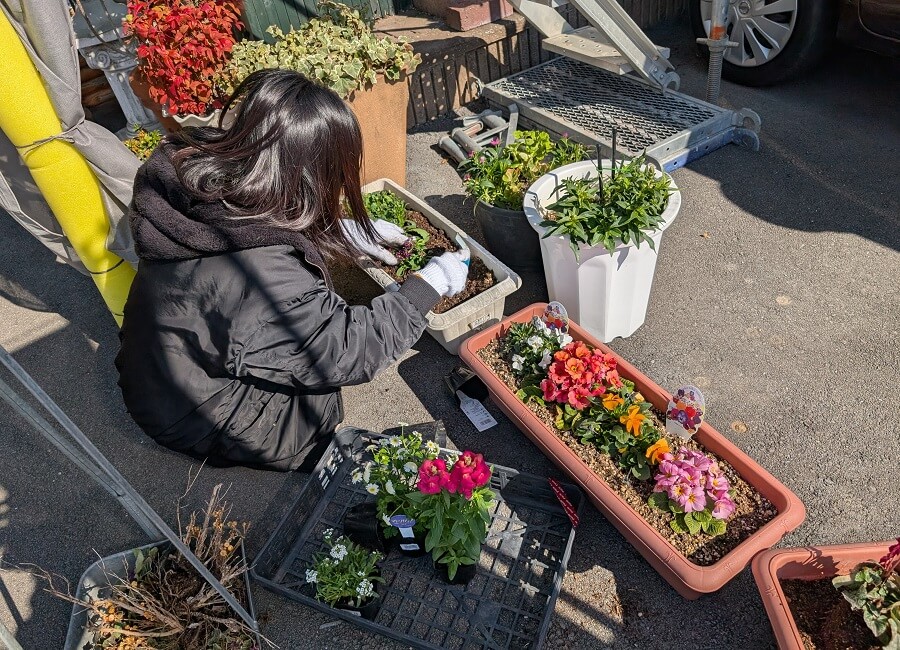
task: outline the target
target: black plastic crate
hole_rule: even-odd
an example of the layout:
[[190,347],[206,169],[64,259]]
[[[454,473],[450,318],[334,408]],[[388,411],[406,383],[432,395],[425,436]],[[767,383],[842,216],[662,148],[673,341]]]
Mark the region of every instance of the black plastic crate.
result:
[[[254,561],[252,576],[264,586],[287,597],[368,630],[394,638],[418,648],[439,649],[475,649],[540,648],[546,636],[576,532],[546,479],[493,464],[491,487],[496,495],[488,536],[483,546],[476,577],[465,586],[449,585],[438,578],[430,554],[412,559],[393,549],[382,563],[381,608],[374,623],[332,608],[314,599],[314,587],[305,583],[305,571],[316,553],[325,549],[322,533],[331,527],[338,533],[347,509],[371,498],[362,485],[353,485],[349,479],[354,466],[370,457],[364,449],[384,436],[369,431],[347,428],[340,430],[295,502]],[[409,427],[442,444],[444,437],[441,423]],[[576,486],[562,484],[567,496],[580,515],[584,497]]]

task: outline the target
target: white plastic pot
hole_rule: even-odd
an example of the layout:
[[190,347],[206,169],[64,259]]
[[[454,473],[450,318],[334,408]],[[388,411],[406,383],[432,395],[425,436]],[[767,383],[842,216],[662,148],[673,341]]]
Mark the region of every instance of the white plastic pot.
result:
[[[454,224],[423,201],[389,179],[379,179],[363,187],[363,193],[387,190],[404,200],[409,209],[422,213],[431,224],[445,233],[451,241],[459,234],[470,249],[472,257],[480,259],[493,274],[496,282],[491,288],[440,314],[429,312],[426,318],[428,323],[426,331],[451,354],[457,354],[461,343],[472,334],[502,320],[506,296],[517,290],[522,282],[519,276]],[[397,284],[390,276],[374,264],[367,256],[359,259],[359,266],[384,289]]]
[[[524,198],[524,209],[526,217],[539,236],[544,269],[550,300],[562,302],[570,317],[605,343],[617,337],[629,337],[644,323],[658,253],[663,232],[675,220],[681,205],[681,197],[672,179],[668,177],[672,189],[661,225],[652,235],[656,251],[645,242],[640,247],[622,243],[611,253],[603,246],[581,246],[577,261],[567,236],[553,236],[545,238],[546,229],[541,226],[546,208],[558,199],[554,192],[564,178],[597,178],[596,161],[582,161],[561,167],[539,178],[527,191]],[[611,161],[603,161],[603,169],[611,169]],[[657,170],[658,177],[664,175]]]

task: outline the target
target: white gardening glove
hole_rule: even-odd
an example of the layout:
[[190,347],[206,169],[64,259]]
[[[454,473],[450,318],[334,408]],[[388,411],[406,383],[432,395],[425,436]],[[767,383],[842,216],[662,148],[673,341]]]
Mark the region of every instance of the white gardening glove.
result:
[[398,264],[397,258],[381,244],[383,243],[399,246],[403,245],[409,238],[401,227],[385,220],[377,219],[372,221],[375,230],[383,242],[373,242],[353,219],[340,219],[340,225],[346,235],[359,251],[392,266]]
[[453,252],[447,252],[430,260],[417,274],[429,284],[442,296],[451,297],[461,292],[465,287],[469,266],[469,252],[466,248]]

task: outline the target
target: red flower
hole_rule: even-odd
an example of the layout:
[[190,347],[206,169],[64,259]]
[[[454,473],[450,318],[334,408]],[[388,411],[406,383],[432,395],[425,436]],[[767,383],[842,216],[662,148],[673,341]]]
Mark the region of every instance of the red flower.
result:
[[417,483],[417,487],[419,491],[425,494],[436,494],[446,487],[450,484],[450,476],[446,469],[446,464],[444,460],[440,459],[433,460],[425,460],[419,468],[419,479]]
[[467,499],[471,499],[473,490],[488,484],[490,478],[490,469],[481,454],[476,454],[467,450],[460,457],[453,466],[450,475],[450,483],[453,488],[450,492],[456,491]]
[[616,369],[617,365],[616,358],[610,354],[605,354],[580,342],[573,342],[555,353],[553,362],[548,369],[547,378],[540,383],[545,401],[565,403],[579,410],[586,408],[590,403],[588,398],[602,395],[608,387],[620,387],[621,382]]
[[900,567],[900,537],[898,537],[896,542],[890,546],[886,555],[879,560],[879,562],[888,575]]

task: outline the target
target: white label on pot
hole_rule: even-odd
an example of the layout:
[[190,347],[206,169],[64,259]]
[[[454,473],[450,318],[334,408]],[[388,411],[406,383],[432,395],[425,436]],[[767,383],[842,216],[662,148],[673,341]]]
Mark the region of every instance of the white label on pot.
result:
[[392,526],[397,527],[402,537],[407,538],[414,538],[413,528],[416,523],[416,520],[410,518],[403,514],[390,516],[389,520]]
[[697,387],[690,385],[678,389],[669,402],[666,414],[666,431],[670,434],[686,439],[690,439],[700,426],[704,415],[705,401],[703,394]]
[[564,333],[568,333],[569,321],[566,308],[559,301],[553,301],[548,304],[543,313],[542,319],[547,326],[552,330]]
[[353,616],[361,617],[362,616],[361,612],[353,610],[345,609],[341,610]]
[[460,408],[480,433],[496,425],[497,421],[494,419],[481,402],[464,394],[461,390],[456,392],[460,400]]
[[420,550],[420,546],[415,543],[409,543],[405,544],[400,544],[400,548],[405,551],[416,551]]

